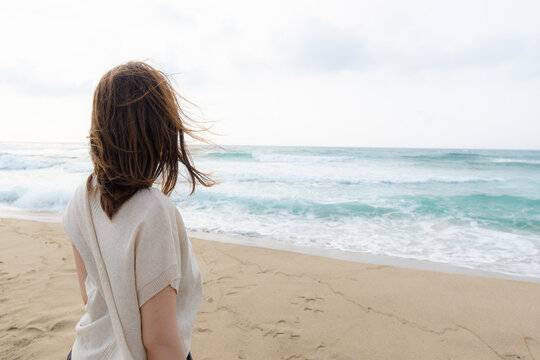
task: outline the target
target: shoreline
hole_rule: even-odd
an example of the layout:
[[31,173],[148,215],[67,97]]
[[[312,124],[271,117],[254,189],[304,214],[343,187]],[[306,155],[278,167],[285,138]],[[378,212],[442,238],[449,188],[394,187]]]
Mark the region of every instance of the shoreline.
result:
[[[538,333],[540,286],[535,283],[361,263],[274,249],[208,240],[192,236],[190,240],[203,280],[203,300],[192,329],[191,350],[195,359],[340,359],[407,360],[430,359],[540,359],[540,340]],[[65,358],[74,340],[76,324],[84,313],[70,240],[59,223],[0,218],[0,358],[19,359],[35,358],[49,360]]]
[[[540,284],[540,277],[536,277],[477,269],[452,264],[400,257],[347,251],[338,249],[296,245],[265,237],[255,237],[237,234],[231,234],[203,231],[193,231],[187,230],[188,236],[210,241],[271,249],[341,260],[367,264],[392,266],[402,268],[439,272],[443,273],[467,275],[491,278],[530,282]],[[0,211],[0,219],[15,219],[57,223],[61,223],[61,213],[51,211],[35,212],[3,207]]]
[[268,249],[280,250],[295,253],[366,264],[391,266],[399,268],[439,272],[449,274],[456,274],[510,280],[529,282],[540,284],[540,278],[469,268],[461,266],[424,260],[404,258],[400,257],[347,251],[336,249],[305,246],[299,246],[265,238],[258,238],[240,235],[234,235],[210,232],[196,231],[188,231],[188,236],[216,242],[258,247]]

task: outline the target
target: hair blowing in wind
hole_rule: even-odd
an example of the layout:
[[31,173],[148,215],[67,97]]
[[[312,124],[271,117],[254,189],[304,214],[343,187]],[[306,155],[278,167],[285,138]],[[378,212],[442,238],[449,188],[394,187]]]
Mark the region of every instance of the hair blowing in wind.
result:
[[210,173],[204,173],[195,168],[192,158],[186,144],[186,135],[206,143],[211,143],[196,133],[208,129],[199,129],[194,121],[185,114],[180,105],[179,98],[185,100],[175,90],[166,74],[143,62],[128,62],[112,69],[103,76],[95,89],[89,136],[90,144],[90,152],[94,166],[93,172],[87,179],[87,190],[92,190],[91,181],[92,175],[96,175],[97,185],[101,194],[101,206],[107,215],[111,219],[121,205],[141,188],[150,188],[159,176],[163,178],[161,191],[168,196],[174,189],[178,179],[179,163],[184,165],[191,188],[190,195],[194,194],[196,183],[209,187],[219,183],[210,177]]

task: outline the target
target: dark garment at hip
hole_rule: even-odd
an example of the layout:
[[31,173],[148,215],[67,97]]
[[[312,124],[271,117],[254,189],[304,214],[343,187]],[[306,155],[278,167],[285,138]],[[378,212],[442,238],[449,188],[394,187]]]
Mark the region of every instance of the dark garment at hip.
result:
[[[190,351],[187,356],[186,360],[193,360],[192,355],[191,357]],[[67,360],[71,360],[71,349],[67,357]]]

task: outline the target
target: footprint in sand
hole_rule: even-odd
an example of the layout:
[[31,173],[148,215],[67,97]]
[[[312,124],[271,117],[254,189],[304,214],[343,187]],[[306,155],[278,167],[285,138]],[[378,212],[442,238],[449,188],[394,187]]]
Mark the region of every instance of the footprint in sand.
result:
[[301,306],[300,307],[305,311],[311,311],[314,313],[321,313],[325,311],[319,305],[323,303],[325,298],[313,296],[300,296],[296,298],[289,304]]
[[274,338],[289,340],[293,341],[299,339],[301,335],[300,330],[292,327],[284,320],[279,320],[275,325],[268,327],[268,330],[262,336],[271,336]]
[[67,327],[71,327],[73,325],[71,320],[60,320],[52,325],[49,330],[49,331],[56,332],[54,331],[59,331]]
[[194,331],[197,333],[211,333],[212,331],[211,329],[199,327],[195,327]]

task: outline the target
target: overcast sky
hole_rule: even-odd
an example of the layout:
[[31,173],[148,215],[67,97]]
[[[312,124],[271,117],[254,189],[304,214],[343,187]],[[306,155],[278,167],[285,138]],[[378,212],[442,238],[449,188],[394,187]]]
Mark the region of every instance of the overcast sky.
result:
[[197,117],[214,122],[214,131],[222,135],[212,138],[221,144],[484,148],[540,148],[540,1],[247,1],[243,2],[169,1],[107,1],[11,1],[3,5],[0,14],[0,141],[51,141],[74,142],[87,141],[93,91],[102,74],[112,67],[129,60],[145,60],[168,73],[173,73],[180,93],[200,106],[202,113]]

